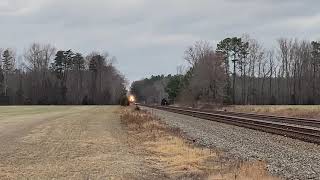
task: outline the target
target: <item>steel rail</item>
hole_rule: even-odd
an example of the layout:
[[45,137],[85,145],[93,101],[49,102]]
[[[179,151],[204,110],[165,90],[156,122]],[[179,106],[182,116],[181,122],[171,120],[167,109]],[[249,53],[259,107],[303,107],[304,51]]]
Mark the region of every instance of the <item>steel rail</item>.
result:
[[[320,128],[320,120],[314,119],[298,118],[281,116],[265,115],[261,114],[247,113],[236,112],[228,111],[206,110],[198,110],[202,112],[207,112],[216,114],[229,115],[234,116],[247,118],[258,119],[268,121],[278,122],[283,123],[294,124],[302,126],[308,126],[313,127]],[[190,110],[197,110],[199,109],[177,107],[171,106],[169,107],[176,108]]]
[[300,140],[317,144],[320,144],[320,129],[315,129],[308,127],[300,127],[295,125],[285,124],[277,122],[263,120],[236,116],[232,115],[218,114],[210,112],[203,112],[198,110],[173,107],[157,106],[144,105],[138,104],[141,106],[157,109],[163,110],[175,113],[191,116],[212,121],[215,121],[223,123],[252,129],[280,135]]

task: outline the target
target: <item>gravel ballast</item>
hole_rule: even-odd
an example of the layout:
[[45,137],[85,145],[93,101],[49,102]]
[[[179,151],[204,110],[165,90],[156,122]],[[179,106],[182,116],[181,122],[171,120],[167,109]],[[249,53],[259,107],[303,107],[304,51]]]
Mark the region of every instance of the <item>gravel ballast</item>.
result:
[[228,154],[246,160],[263,160],[267,162],[269,173],[289,179],[320,179],[320,146],[318,145],[276,135],[271,134],[249,129],[206,120],[184,115],[143,107],[147,110],[159,118],[171,127],[180,129],[188,138],[193,139],[201,145],[222,150]]

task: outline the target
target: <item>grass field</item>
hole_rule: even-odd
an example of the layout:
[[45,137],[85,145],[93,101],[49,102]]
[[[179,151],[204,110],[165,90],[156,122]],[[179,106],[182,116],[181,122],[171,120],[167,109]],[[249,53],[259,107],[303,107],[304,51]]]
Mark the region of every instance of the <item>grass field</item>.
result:
[[0,118],[23,115],[38,114],[42,113],[59,112],[67,111],[73,107],[71,106],[0,106]]
[[229,111],[246,112],[252,113],[267,114],[272,115],[287,116],[296,117],[307,118],[311,118],[320,119],[320,105],[239,105],[235,106],[231,106],[223,108]]
[[120,115],[117,113],[120,107],[116,106],[23,106],[19,107],[0,107],[0,179],[110,179],[128,179],[132,178],[137,179],[159,179],[161,175],[148,167],[144,162],[145,158],[129,146],[127,140],[127,134],[120,122]]

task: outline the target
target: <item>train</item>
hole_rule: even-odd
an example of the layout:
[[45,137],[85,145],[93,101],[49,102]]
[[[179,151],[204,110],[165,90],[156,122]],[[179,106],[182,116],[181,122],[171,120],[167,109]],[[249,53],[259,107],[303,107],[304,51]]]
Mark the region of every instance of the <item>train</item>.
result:
[[[136,99],[134,95],[128,95],[126,98],[126,99],[128,103],[128,105],[136,105],[137,103],[136,104]],[[168,106],[170,105],[169,101],[165,98],[164,97],[161,101],[160,105],[163,106]],[[145,102],[142,102],[143,105]]]
[[164,98],[161,100],[161,106],[168,106],[169,104],[168,100]]

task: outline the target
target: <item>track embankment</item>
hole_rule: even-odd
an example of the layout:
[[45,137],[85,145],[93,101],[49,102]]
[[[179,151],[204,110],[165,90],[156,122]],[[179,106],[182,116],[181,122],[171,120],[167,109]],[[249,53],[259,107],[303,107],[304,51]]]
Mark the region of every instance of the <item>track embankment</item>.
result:
[[320,179],[320,146],[312,143],[304,142],[300,140],[263,132],[219,122],[206,120],[195,117],[175,113],[166,111],[143,107],[154,115],[159,117],[164,122],[173,128],[178,128],[184,133],[186,137],[193,140],[201,145],[222,150],[232,157],[234,156],[246,160],[259,160],[266,161],[268,165],[268,170],[273,174],[289,179]]

